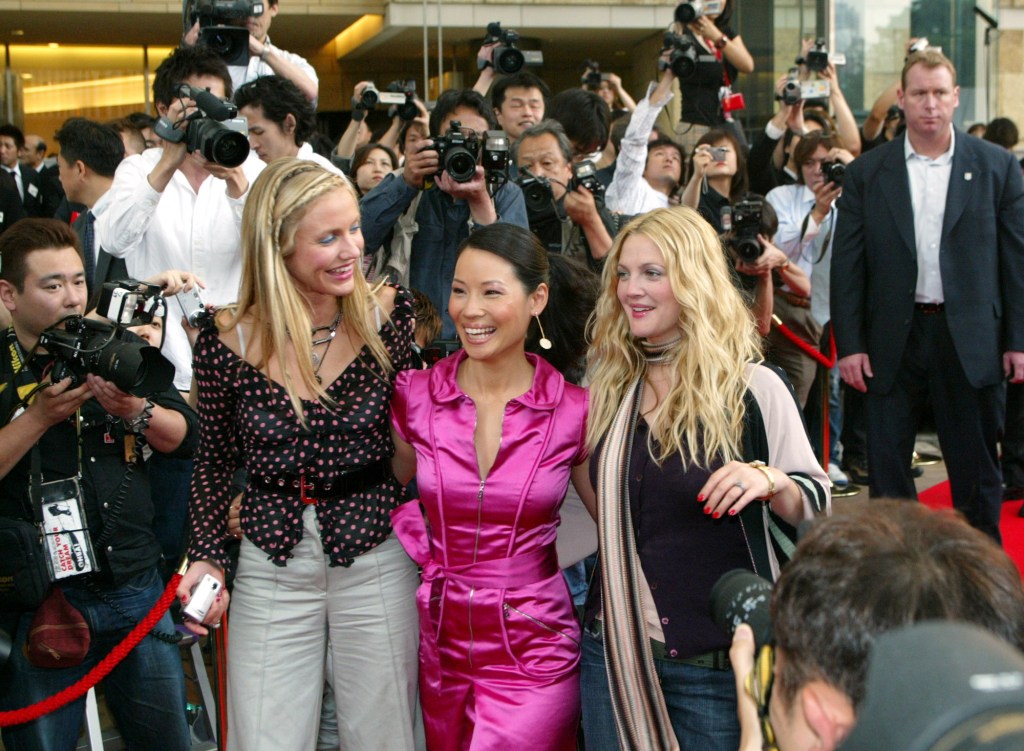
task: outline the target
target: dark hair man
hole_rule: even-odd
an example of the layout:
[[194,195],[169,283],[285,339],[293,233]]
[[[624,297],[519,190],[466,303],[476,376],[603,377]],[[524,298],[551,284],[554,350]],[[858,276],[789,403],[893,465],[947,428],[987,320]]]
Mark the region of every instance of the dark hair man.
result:
[[[279,0],[266,0],[264,13],[257,15],[243,17],[231,22],[247,28],[250,32],[249,45],[250,56],[246,66],[227,66],[233,83],[232,89],[236,90],[244,84],[263,76],[277,75],[290,80],[296,85],[308,101],[315,104],[318,96],[318,77],[312,65],[299,55],[281,49],[270,43],[269,32],[273,19],[279,12]],[[195,45],[199,38],[199,25],[197,20],[183,38],[183,44],[190,46]]]
[[540,78],[530,72],[521,72],[501,78],[491,89],[491,103],[499,127],[507,133],[511,142],[516,142],[521,136],[524,130],[535,125],[545,118],[545,103],[550,94],[550,89]]
[[234,100],[239,109],[239,114],[247,118],[250,146],[260,159],[267,163],[283,157],[294,157],[315,162],[329,171],[340,173],[331,161],[317,154],[308,141],[316,131],[316,111],[291,80],[275,75],[259,77],[243,85],[236,91]]
[[616,228],[614,219],[605,208],[602,194],[596,195],[582,185],[571,191],[567,190],[573,178],[572,146],[560,123],[549,119],[527,128],[514,148],[515,163],[519,172],[521,184],[523,179],[540,178],[549,182],[552,200],[545,206],[527,207],[531,229],[551,251],[565,254],[582,260],[596,268],[611,247]]
[[42,179],[35,169],[20,162],[19,155],[26,145],[23,131],[11,124],[0,125],[0,180],[4,181],[9,189],[13,185],[18,192],[25,215],[32,217],[52,216],[56,206],[48,206],[45,201]]
[[[446,170],[435,147],[436,140],[446,135],[453,122],[459,122],[463,134],[483,137],[486,131],[495,128],[494,116],[481,95],[471,90],[450,90],[441,94],[430,117],[431,138],[420,142],[417,151],[407,154],[402,175],[389,175],[361,200],[365,246],[369,254],[388,243],[391,256],[395,255],[394,243],[409,242],[404,251],[409,285],[424,292],[443,315],[442,338],[455,338],[454,324],[447,312],[447,301],[454,272],[457,248],[475,227],[499,221],[529,227],[520,187],[510,182],[502,185],[491,198],[482,167],[477,166],[472,180],[457,183]],[[410,210],[415,219],[415,224],[398,221]],[[393,242],[388,239],[394,228]]]
[[838,209],[831,275],[831,311],[841,375],[848,385],[865,393],[871,497],[917,498],[910,463],[920,414],[930,398],[949,475],[954,505],[973,524],[998,541],[1003,486],[996,445],[1003,425],[1006,376],[1015,383],[1024,381],[1024,186],[1019,165],[1008,151],[960,132],[951,123],[959,98],[955,67],[935,48],[912,54],[904,67],[898,99],[906,119],[906,132],[849,164]]
[[573,162],[590,159],[596,163],[600,158],[609,137],[610,110],[606,102],[596,93],[578,88],[572,88],[560,92],[551,99],[546,111],[546,116],[561,123],[573,147]]
[[[990,539],[950,512],[935,512],[921,505],[895,501],[849,503],[830,518],[817,521],[799,544],[791,561],[783,569],[772,594],[771,615],[775,644],[774,684],[770,691],[769,718],[781,751],[831,750],[838,747],[854,725],[863,698],[870,651],[878,636],[910,624],[932,620],[962,621],[980,626],[1018,649],[1024,648],[1024,593],[1016,566]],[[747,629],[738,633],[730,654],[739,680],[753,664],[753,646]],[[741,717],[750,704],[745,692],[741,696]],[[761,747],[752,737],[752,746]]]
[[[125,159],[118,169],[111,190],[109,208],[99,217],[96,226],[106,251],[125,260],[131,277],[144,280],[171,268],[195,272],[204,282],[203,302],[221,305],[235,300],[240,280],[241,214],[248,188],[264,165],[252,152],[241,166],[230,168],[206,160],[199,152],[187,153],[185,143],[164,143],[162,148],[153,148]],[[204,45],[178,48],[157,67],[152,90],[159,114],[174,124],[195,106],[192,101],[179,97],[179,85],[183,82],[223,98],[231,95],[231,81],[224,61]],[[168,316],[163,352],[176,368],[175,386],[187,393],[191,383],[191,348],[177,315]]]
[[[155,452],[189,457],[198,443],[198,417],[172,388],[141,399],[90,373],[77,387],[68,378],[51,384],[47,374],[55,355],[38,346],[41,333],[67,316],[83,312],[86,296],[84,272],[74,231],[58,219],[23,219],[0,239],[0,300],[13,317],[13,326],[6,330],[0,373],[0,516],[32,522],[38,514],[65,514],[78,507],[88,527],[66,527],[91,540],[97,570],[57,579],[55,585],[91,626],[91,648],[83,663],[66,669],[31,665],[23,650],[34,612],[19,614],[12,652],[2,678],[0,705],[4,711],[23,707],[66,688],[98,662],[146,615],[163,590],[155,565],[161,553],[150,527],[153,510],[146,467],[130,448],[143,438]],[[184,713],[184,681],[171,618],[166,612],[153,631],[168,636],[167,642],[149,635],[104,680],[106,700],[128,747],[185,751],[192,746]],[[2,728],[5,748],[34,749],[73,748],[80,733],[85,696],[33,722]],[[30,484],[80,478],[57,503],[34,507]]]
[[70,201],[84,205],[86,209],[74,222],[73,227],[80,240],[89,295],[105,282],[130,278],[123,258],[115,258],[102,249],[102,241],[95,236],[95,220],[104,213],[110,204],[109,190],[113,182],[115,172],[124,157],[124,147],[120,136],[111,128],[83,118],[69,118],[54,135],[60,147],[58,165],[61,182]]

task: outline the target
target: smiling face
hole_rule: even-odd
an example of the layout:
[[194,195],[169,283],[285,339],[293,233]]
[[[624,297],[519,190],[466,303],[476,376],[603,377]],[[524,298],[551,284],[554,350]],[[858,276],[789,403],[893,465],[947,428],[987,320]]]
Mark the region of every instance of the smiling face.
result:
[[505,93],[505,98],[500,108],[494,111],[500,128],[506,132],[510,139],[514,141],[520,137],[523,131],[544,119],[545,106],[543,93],[538,88],[510,86]]
[[287,115],[282,125],[266,118],[262,106],[246,105],[240,109],[240,114],[247,118],[249,144],[261,160],[268,163],[277,159],[297,155],[299,147],[295,142],[294,132],[295,120],[291,114]]
[[627,318],[632,335],[654,344],[668,343],[681,335],[679,322],[681,307],[672,289],[662,251],[652,240],[642,235],[634,233],[623,242],[617,267],[617,297]]
[[382,181],[385,176],[391,172],[394,167],[389,154],[382,149],[374,149],[370,151],[365,160],[357,169],[355,175],[355,182],[360,192],[364,194],[371,190]]
[[338,188],[316,199],[298,222],[295,233],[293,249],[284,262],[298,289],[308,298],[320,295],[338,297],[349,295],[354,289],[354,277],[364,247],[357,202],[346,188]]
[[492,253],[470,247],[460,254],[456,265],[448,307],[449,312],[468,356],[477,360],[495,360],[511,354],[522,355],[532,316],[542,311],[547,300],[547,286],[543,284],[529,294],[519,279],[512,264]]

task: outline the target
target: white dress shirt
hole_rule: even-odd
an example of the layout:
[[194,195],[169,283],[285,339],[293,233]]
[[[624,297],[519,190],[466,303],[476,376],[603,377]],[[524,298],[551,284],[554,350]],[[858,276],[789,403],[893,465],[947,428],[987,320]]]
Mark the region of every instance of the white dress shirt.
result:
[[342,176],[348,178],[346,174],[329,160],[314,151],[312,145],[305,141],[299,148],[296,158],[311,161],[331,172]]
[[921,303],[943,303],[944,299],[939,258],[943,223],[955,144],[955,130],[950,126],[951,141],[947,151],[934,160],[919,154],[913,149],[909,137],[905,138],[905,154],[912,206],[918,270],[915,294],[915,301]]
[[[246,194],[237,199],[228,196],[226,181],[209,176],[195,192],[185,174],[177,169],[161,194],[148,183],[148,177],[161,157],[163,149],[151,148],[140,154],[127,157],[117,169],[110,191],[110,205],[97,220],[97,237],[102,239],[103,248],[116,257],[124,258],[131,277],[142,280],[169,269],[192,271],[207,285],[201,293],[205,303],[222,305],[236,301],[241,277],[241,218]],[[175,387],[183,392],[190,388],[192,375],[191,350],[180,322],[180,308],[171,301],[166,321],[163,354],[176,366]],[[251,151],[242,168],[251,186],[265,164]]]
[[616,168],[613,179],[606,192],[605,199],[606,207],[611,211],[628,215],[636,215],[669,205],[668,196],[652,187],[643,176],[646,166],[649,138],[656,120],[663,107],[673,98],[671,93],[660,103],[655,105],[650,102],[650,96],[656,85],[650,83],[647,95],[637,104],[621,142],[616,161]]
[[766,200],[775,210],[780,224],[773,242],[791,261],[805,272],[811,281],[811,310],[813,318],[822,326],[830,319],[829,306],[829,278],[836,209],[833,205],[824,221],[819,225],[811,214],[815,204],[815,193],[802,183],[775,187],[766,195]]
[[[261,60],[259,56],[252,55],[246,66],[227,66],[232,80],[233,91],[237,91],[240,86],[263,76],[278,75],[268,63]],[[281,49],[272,44],[267,36],[264,43],[274,54],[296,66],[318,86],[318,77],[315,70],[311,64],[301,56]],[[312,104],[316,105],[316,99]]]

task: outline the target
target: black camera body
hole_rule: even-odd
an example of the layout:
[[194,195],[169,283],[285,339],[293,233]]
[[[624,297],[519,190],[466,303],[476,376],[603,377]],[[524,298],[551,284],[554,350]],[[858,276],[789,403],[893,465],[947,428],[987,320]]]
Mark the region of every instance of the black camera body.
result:
[[809,70],[821,73],[827,69],[830,61],[827,46],[824,38],[818,38],[815,43],[814,47],[807,53],[805,63]]
[[519,35],[516,31],[508,29],[502,29],[500,22],[491,22],[487,26],[483,44],[501,43],[493,49],[492,64],[497,72],[508,75],[519,72],[526,65],[543,65],[543,54],[539,51],[523,51],[518,48]]
[[528,214],[532,222],[538,219],[545,219],[550,215],[554,215],[554,198],[550,181],[547,177],[533,175],[527,172],[525,177],[521,177],[518,183],[523,194]]
[[87,374],[91,373],[112,382],[120,389],[135,396],[144,397],[171,387],[175,373],[174,366],[154,347],[128,335],[125,327],[148,323],[164,302],[158,286],[128,280],[103,284],[97,311],[109,319],[102,321],[77,315],[69,316],[62,321],[63,328],[51,327],[40,333],[39,345],[56,357],[50,376],[54,383],[71,376],[73,388],[83,383]]
[[739,201],[733,206],[732,215],[732,233],[728,243],[740,260],[747,263],[755,262],[763,254],[764,249],[758,239],[762,225],[762,214],[765,203],[762,199],[745,198]]
[[591,60],[584,60],[584,72],[581,78],[581,83],[589,90],[597,91],[600,87],[602,81],[607,80],[607,76],[602,74],[600,70],[600,65],[597,61]]
[[416,105],[416,80],[410,79],[408,80],[396,80],[388,84],[387,91],[381,97],[381,102],[389,105],[388,116],[393,117],[397,115],[402,121],[407,122],[413,120],[419,116],[419,109]]
[[821,171],[825,181],[834,183],[837,188],[842,185],[846,169],[846,165],[838,161],[824,162],[821,165]]
[[197,110],[184,118],[185,128],[178,128],[166,117],[159,118],[154,126],[155,133],[163,139],[172,143],[185,142],[188,153],[200,152],[208,161],[228,167],[237,167],[245,161],[249,153],[247,119],[238,116],[238,109],[233,103],[221,99],[206,89],[197,89],[185,83],[180,83],[177,95],[195,100]]
[[198,21],[200,28],[199,41],[210,47],[224,60],[227,65],[246,66],[250,57],[248,29],[245,25],[245,20],[251,16],[261,16],[266,8],[261,0],[193,0],[184,0],[186,15],[194,23]]
[[[693,76],[696,71],[699,55],[695,44],[688,38],[667,32],[664,36],[664,49],[671,50],[669,61],[667,65],[678,79],[687,79]],[[665,64],[659,60],[660,65],[664,70]]]
[[572,165],[572,170],[573,174],[567,186],[567,192],[572,192],[581,186],[587,189],[595,198],[603,201],[603,197],[605,192],[605,187],[597,177],[597,168],[593,161],[589,160],[584,160]]
[[433,144],[430,148],[437,152],[439,164],[437,175],[447,172],[454,181],[462,183],[470,182],[474,178],[478,161],[484,169],[486,178],[489,183],[502,182],[509,163],[509,143],[506,132],[497,130],[484,132],[482,140],[479,134],[463,134],[460,121],[451,121],[448,131],[444,135],[433,138]]

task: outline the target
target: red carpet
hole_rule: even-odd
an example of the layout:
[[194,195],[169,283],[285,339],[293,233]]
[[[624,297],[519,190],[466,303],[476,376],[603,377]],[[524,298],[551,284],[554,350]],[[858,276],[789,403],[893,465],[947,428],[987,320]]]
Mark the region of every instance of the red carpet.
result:
[[[1024,518],[1017,516],[1023,502],[1019,500],[1003,503],[1000,527],[1004,549],[1014,562],[1024,577]],[[948,481],[944,481],[918,494],[919,500],[926,505],[932,508],[948,508],[952,506],[950,490]]]

